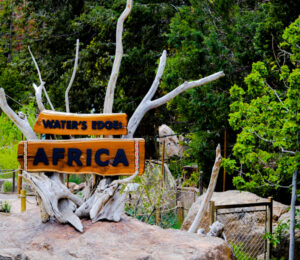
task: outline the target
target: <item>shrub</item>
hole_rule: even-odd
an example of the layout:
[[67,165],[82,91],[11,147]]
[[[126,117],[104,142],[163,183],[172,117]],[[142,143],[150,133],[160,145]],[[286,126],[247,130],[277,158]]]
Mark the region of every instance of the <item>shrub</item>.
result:
[[0,212],[2,212],[9,213],[11,208],[11,204],[10,206],[9,203],[6,201],[3,202],[3,204],[1,200],[0,202]]
[[6,181],[3,185],[3,191],[6,192],[11,192],[12,190],[12,182],[7,181],[7,183]]

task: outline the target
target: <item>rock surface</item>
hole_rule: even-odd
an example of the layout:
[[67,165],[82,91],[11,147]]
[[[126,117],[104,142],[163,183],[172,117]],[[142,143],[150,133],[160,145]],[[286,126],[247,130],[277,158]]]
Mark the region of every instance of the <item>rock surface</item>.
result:
[[34,208],[22,213],[6,215],[0,214],[0,259],[69,259],[142,259],[147,260],[162,259],[166,260],[189,259],[220,259],[232,259],[230,253],[230,249],[222,239],[193,234],[178,230],[164,230],[156,226],[148,225],[130,217],[124,216],[120,223],[106,222],[99,222],[92,224],[90,220],[83,220],[84,232],[80,233],[74,230],[71,226],[59,224],[52,221],[42,225],[38,208]]
[[[245,191],[230,190],[225,192],[214,192],[211,200],[215,202],[215,205],[238,204],[249,203],[263,202],[267,202],[268,200],[260,197],[255,194]],[[200,196],[197,199],[190,209],[187,216],[184,221],[182,226],[182,230],[188,230],[197,213],[204,195]],[[278,202],[273,201],[273,220],[276,221],[285,213],[288,211],[288,206]],[[207,228],[209,224],[208,221],[208,211],[207,216],[204,220],[204,228]]]
[[[261,254],[264,249],[264,241],[261,236],[265,233],[265,212],[255,212],[250,214],[237,212],[241,212],[241,207],[236,209],[224,209],[219,212],[228,213],[220,216],[221,217],[216,219],[220,221],[225,225],[225,232],[229,241],[233,237],[239,237],[239,245],[243,244],[243,247],[247,250],[255,245],[256,254]],[[220,192],[214,192],[212,198],[216,205],[238,204],[262,202],[269,201],[266,199],[258,196],[252,193],[244,191],[230,190],[232,191]],[[290,218],[290,214],[288,211],[289,206],[273,201],[273,231],[280,221],[285,221]],[[197,198],[197,199],[190,209],[187,216],[184,221],[182,228],[184,230],[188,230],[197,213],[203,198],[203,195]],[[277,248],[273,248],[273,256],[279,257],[284,257],[288,258],[289,237],[288,231],[283,237],[281,243]],[[295,255],[296,259],[300,259],[300,233],[298,230],[296,233]],[[209,228],[209,216],[208,209],[200,226],[202,228],[207,232]],[[263,207],[251,207],[251,210],[261,210]],[[232,214],[228,214],[229,211],[234,213]]]

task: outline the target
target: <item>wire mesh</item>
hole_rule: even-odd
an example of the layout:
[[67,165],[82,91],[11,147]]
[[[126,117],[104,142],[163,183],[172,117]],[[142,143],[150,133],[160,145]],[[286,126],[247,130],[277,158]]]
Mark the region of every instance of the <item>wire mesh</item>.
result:
[[267,241],[263,236],[267,231],[267,206],[254,206],[256,207],[244,208],[236,208],[216,209],[216,220],[220,222],[225,225],[224,233],[227,241],[232,247],[238,260],[266,259]]

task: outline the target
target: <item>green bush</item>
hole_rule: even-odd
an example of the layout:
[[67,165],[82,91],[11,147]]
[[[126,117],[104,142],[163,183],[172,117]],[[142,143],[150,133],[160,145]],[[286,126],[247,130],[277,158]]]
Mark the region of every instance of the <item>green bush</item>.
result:
[[12,182],[6,181],[5,183],[4,181],[3,187],[3,191],[6,192],[11,192],[12,190]]
[[84,175],[78,175],[72,174],[70,175],[69,176],[69,182],[73,182],[74,183],[79,184],[83,182],[85,182],[85,180]]
[[244,252],[242,248],[243,248],[243,244],[237,244],[239,245],[235,244],[237,245],[232,245],[235,255],[237,259],[238,260],[254,260],[254,258],[252,258],[245,252]]
[[0,212],[2,212],[9,213],[11,208],[11,204],[10,206],[9,204],[7,201],[3,201],[5,202],[0,201]]

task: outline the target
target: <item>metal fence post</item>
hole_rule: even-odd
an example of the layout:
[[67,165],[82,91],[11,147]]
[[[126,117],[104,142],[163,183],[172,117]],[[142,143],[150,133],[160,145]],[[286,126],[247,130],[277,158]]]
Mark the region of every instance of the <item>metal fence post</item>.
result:
[[[268,206],[267,219],[267,232],[271,234],[272,234],[272,225],[273,209],[273,199],[272,197],[268,197],[268,202],[269,202]],[[271,244],[269,240],[267,242],[267,260],[271,259]]]
[[215,221],[215,203],[214,201],[210,201],[209,208],[209,224],[212,225]]

